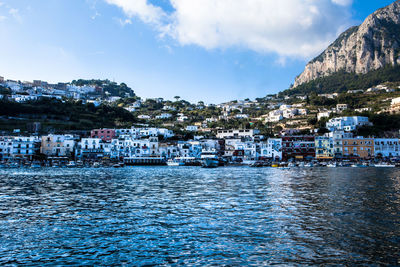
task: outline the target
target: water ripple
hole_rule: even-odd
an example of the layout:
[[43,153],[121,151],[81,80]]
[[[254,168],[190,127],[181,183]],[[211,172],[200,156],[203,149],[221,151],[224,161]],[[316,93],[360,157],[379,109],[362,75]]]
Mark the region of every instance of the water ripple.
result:
[[217,169],[154,167],[156,168],[134,167],[119,169],[42,169],[0,170],[0,265],[225,265],[319,265],[323,264],[344,265],[400,265],[400,170],[360,169],[291,169],[223,168]]

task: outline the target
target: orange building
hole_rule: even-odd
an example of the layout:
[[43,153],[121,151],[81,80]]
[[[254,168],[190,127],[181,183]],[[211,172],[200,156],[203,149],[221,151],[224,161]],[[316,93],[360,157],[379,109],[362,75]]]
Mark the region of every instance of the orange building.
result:
[[364,159],[366,158],[373,157],[374,155],[374,139],[372,138],[367,138],[360,137],[356,138],[342,139],[343,152],[343,156],[346,157],[359,157]]

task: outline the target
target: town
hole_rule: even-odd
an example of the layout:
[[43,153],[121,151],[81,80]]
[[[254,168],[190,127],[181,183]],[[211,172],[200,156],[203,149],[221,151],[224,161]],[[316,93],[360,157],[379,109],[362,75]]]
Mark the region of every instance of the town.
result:
[[[115,166],[132,165],[215,166],[219,165],[288,166],[340,165],[347,166],[395,166],[400,159],[399,129],[394,125],[384,122],[382,118],[394,123],[390,116],[400,113],[400,90],[398,84],[384,84],[365,90],[349,90],[343,93],[304,95],[270,95],[252,101],[248,99],[219,104],[206,104],[201,101],[194,105],[176,96],[174,102],[160,98],[143,100],[124,84],[95,80],[80,80],[69,83],[50,84],[43,81],[24,82],[9,80],[0,77],[1,100],[4,106],[14,103],[19,105],[34,104],[43,99],[51,99],[55,103],[98,107],[109,106],[120,112],[128,113],[132,121],[123,121],[113,127],[90,128],[90,121],[86,129],[60,129],[48,123],[50,114],[41,115],[42,119],[35,114],[0,114],[3,125],[7,124],[0,137],[0,162],[2,167],[23,166]],[[354,97],[365,101],[354,102]],[[205,160],[213,158],[214,162]]]

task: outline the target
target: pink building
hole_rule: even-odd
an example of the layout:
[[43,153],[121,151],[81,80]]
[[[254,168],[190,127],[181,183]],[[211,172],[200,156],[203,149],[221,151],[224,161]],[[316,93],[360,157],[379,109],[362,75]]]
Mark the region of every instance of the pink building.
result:
[[95,129],[91,131],[91,138],[99,138],[103,140],[101,141],[107,142],[111,141],[115,136],[115,129]]

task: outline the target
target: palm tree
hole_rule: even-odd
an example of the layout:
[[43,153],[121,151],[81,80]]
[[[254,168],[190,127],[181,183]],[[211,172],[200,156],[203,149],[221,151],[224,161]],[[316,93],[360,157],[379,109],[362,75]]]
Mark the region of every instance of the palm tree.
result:
[[181,96],[175,96],[174,99],[175,97],[176,101],[179,101],[180,97]]

